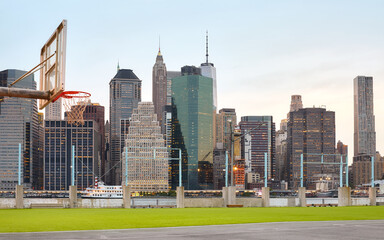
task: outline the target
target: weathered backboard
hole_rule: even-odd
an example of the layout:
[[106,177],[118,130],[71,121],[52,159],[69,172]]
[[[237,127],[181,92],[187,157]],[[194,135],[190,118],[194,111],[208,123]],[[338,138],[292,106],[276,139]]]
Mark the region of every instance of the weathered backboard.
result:
[[41,49],[40,61],[45,63],[41,66],[40,75],[40,91],[50,91],[51,95],[50,99],[46,100],[44,99],[40,99],[39,104],[39,109],[41,110],[47,106],[51,102],[56,100],[61,93],[65,90],[65,74],[66,52],[67,21],[63,20],[60,24],[55,31]]

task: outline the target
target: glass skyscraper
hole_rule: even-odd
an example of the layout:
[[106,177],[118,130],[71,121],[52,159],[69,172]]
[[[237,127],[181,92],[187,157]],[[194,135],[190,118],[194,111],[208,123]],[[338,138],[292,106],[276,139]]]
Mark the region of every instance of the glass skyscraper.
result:
[[272,116],[243,116],[239,124],[242,134],[244,134],[244,137],[241,142],[242,146],[241,158],[245,160],[245,171],[248,173],[254,173],[258,175],[264,183],[265,167],[265,153],[267,153],[268,175],[268,179],[275,178],[275,170],[276,166],[275,157],[275,124]]
[[71,171],[72,145],[75,145],[75,183],[77,186],[78,190],[84,190],[88,187],[93,186],[94,182],[94,178],[98,172],[98,164],[101,153],[100,144],[100,134],[94,121],[90,120],[85,120],[83,125],[78,126],[70,124],[66,121],[55,121],[45,120],[45,131],[44,162],[44,190],[68,190],[71,183]]
[[[182,68],[182,76],[172,79],[172,97],[173,105],[172,109],[173,129],[173,139],[172,143],[173,147],[182,149],[183,186],[187,189],[213,189],[213,101],[212,78],[203,77],[199,74],[200,70],[194,67],[187,66]],[[172,161],[171,169],[172,177],[172,188],[178,187],[178,161]]]
[[[107,184],[111,184],[116,185],[121,184],[121,163],[120,163],[122,149],[124,145],[123,139],[127,132],[121,130],[128,129],[121,126],[122,121],[126,122],[130,118],[134,108],[137,108],[138,104],[141,100],[141,80],[129,69],[119,69],[116,75],[110,82],[110,132],[109,130],[110,138],[110,159],[111,163],[109,165],[114,168],[110,172],[111,176],[107,177]],[[109,172],[109,169],[105,170]]]
[[[0,190],[13,190],[18,182],[18,170],[19,148],[19,142],[21,145],[21,157],[22,165],[21,170],[22,174],[21,183],[26,187],[31,188],[33,183],[33,170],[34,163],[37,163],[39,155],[38,150],[38,120],[36,99],[9,97],[0,98]],[[5,87],[27,72],[19,70],[9,69],[0,72],[0,86]],[[14,85],[15,88],[36,89],[36,83],[32,74]]]

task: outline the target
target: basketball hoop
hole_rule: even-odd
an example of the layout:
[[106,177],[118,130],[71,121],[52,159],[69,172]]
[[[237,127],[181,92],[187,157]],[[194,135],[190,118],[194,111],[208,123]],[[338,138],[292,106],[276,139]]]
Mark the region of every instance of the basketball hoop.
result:
[[61,97],[63,100],[63,104],[65,111],[67,115],[67,120],[69,124],[73,124],[77,126],[82,125],[84,124],[83,115],[83,111],[84,113],[88,101],[87,101],[91,95],[90,93],[79,91],[64,91],[64,92],[60,94],[60,95],[55,101],[59,98]]

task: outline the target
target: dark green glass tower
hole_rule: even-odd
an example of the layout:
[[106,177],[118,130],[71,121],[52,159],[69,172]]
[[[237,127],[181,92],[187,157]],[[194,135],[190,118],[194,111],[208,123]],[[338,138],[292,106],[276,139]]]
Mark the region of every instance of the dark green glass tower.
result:
[[[183,76],[177,77],[172,79],[172,100],[173,112],[172,116],[173,120],[173,139],[172,143],[173,147],[182,149],[183,186],[187,189],[193,190],[202,189],[212,189],[213,185],[213,113],[212,109],[213,105],[212,87],[213,87],[212,79],[197,74],[200,72],[183,71]],[[171,165],[172,188],[178,187],[178,162],[174,161]]]

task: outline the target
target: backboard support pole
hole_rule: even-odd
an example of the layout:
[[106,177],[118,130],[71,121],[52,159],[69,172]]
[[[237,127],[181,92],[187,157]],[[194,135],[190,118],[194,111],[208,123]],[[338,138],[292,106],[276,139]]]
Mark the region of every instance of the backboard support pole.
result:
[[42,91],[29,89],[19,88],[0,87],[0,96],[14,97],[27,98],[40,99],[44,99],[49,100],[51,97],[51,95],[50,91]]
[[11,87],[18,82],[23,79],[27,77],[37,71],[41,69],[34,70],[46,62],[56,54],[56,52],[54,52],[54,53],[42,62],[40,63],[32,69],[20,77],[8,86]]

